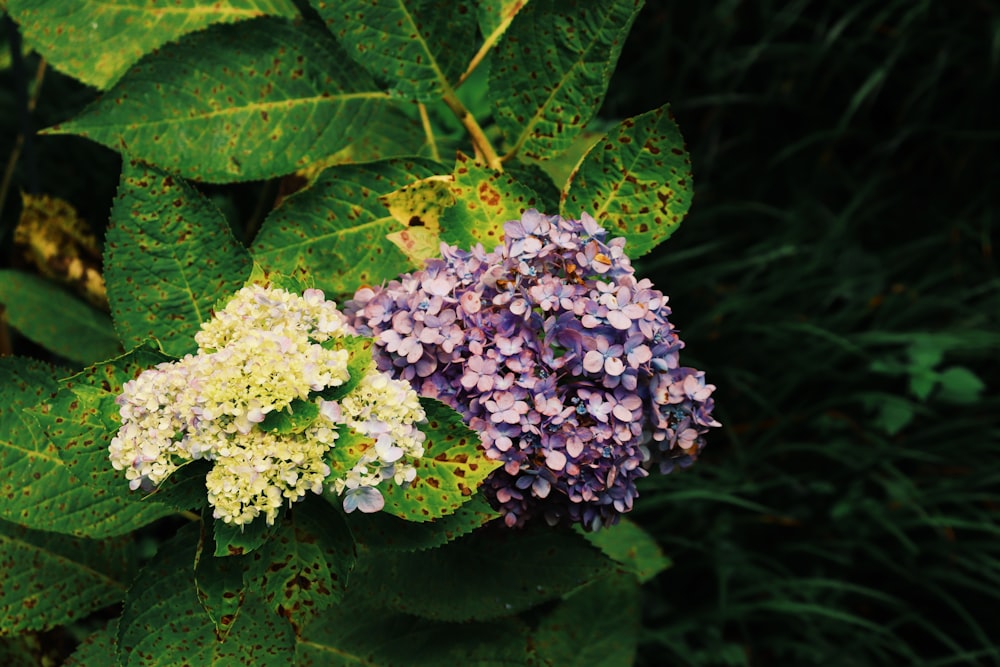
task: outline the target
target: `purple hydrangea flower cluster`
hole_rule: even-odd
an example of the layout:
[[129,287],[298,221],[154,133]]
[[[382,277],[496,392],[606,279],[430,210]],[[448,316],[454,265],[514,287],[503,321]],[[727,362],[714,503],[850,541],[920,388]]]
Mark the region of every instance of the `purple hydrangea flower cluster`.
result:
[[375,337],[377,367],[409,382],[420,394],[439,399],[463,414],[467,424],[480,433],[487,457],[504,462],[482,488],[509,526],[520,525],[539,514],[551,524],[577,521],[590,530],[615,523],[637,497],[635,481],[656,466],[663,474],[692,463],[705,443],[704,434],[719,423],[712,418],[714,385],[706,384],[703,372],[679,366],[678,351],[684,346],[668,320],[667,298],[646,279],[637,280],[621,238],[605,241],[606,231],[585,213],[579,221],[527,211],[520,220],[504,224],[505,243],[487,254],[480,244],[468,252],[442,243],[442,258],[429,260],[423,270],[403,275],[382,288],[361,288],[343,310],[359,334]]

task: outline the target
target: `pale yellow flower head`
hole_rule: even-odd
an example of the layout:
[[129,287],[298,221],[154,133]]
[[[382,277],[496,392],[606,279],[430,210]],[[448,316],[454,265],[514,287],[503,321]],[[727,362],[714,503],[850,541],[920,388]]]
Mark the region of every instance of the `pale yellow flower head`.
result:
[[[197,333],[198,353],[157,366],[124,385],[118,400],[122,425],[108,448],[113,468],[124,471],[132,489],[152,489],[183,464],[198,459],[214,461],[205,483],[215,518],[241,526],[261,515],[272,525],[283,507],[299,500],[307,493],[346,493],[345,508],[372,511],[382,508],[381,495],[374,487],[385,480],[404,485],[415,477],[414,460],[423,454],[424,435],[415,424],[425,417],[414,391],[408,385],[372,370],[338,403],[317,394],[348,383],[350,354],[338,340],[349,334],[343,314],[317,289],[306,290],[302,296],[277,288],[252,285],[242,289]],[[323,458],[337,440],[340,428],[349,428],[376,441],[343,479],[328,480],[331,470]],[[301,424],[281,428],[267,425],[268,414],[279,413],[293,425],[296,412],[306,416]]]

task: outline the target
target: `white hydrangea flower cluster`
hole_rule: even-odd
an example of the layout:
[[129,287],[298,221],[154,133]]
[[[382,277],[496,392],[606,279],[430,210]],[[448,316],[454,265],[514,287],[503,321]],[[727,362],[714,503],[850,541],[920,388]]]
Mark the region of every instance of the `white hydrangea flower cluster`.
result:
[[412,461],[423,455],[425,434],[418,429],[416,423],[425,417],[416,393],[407,382],[394,379],[383,373],[372,373],[364,377],[359,384],[342,402],[347,424],[356,432],[374,439],[374,447],[366,451],[345,477],[333,480],[333,488],[338,494],[346,491],[344,507],[349,512],[357,508],[363,511],[379,511],[385,501],[374,487],[385,479],[392,478],[397,485],[407,484],[417,476]]
[[[422,455],[424,435],[415,425],[425,418],[416,394],[408,385],[372,369],[341,402],[326,400],[314,394],[348,382],[350,353],[334,341],[350,333],[343,316],[321,290],[309,289],[302,296],[277,288],[254,285],[243,288],[197,333],[198,353],[151,368],[125,384],[118,400],[122,425],[108,447],[113,468],[124,471],[132,489],[151,490],[184,463],[203,458],[215,462],[205,481],[215,518],[240,526],[263,514],[272,525],[283,505],[300,500],[307,492],[322,493],[331,472],[323,457],[338,439],[338,427],[345,425],[375,441],[345,478],[332,480],[329,488],[344,496],[346,510],[378,511],[385,504],[375,486],[387,478],[404,485],[415,477],[414,460]],[[314,402],[319,415],[293,431],[260,428],[270,412],[300,409]]]

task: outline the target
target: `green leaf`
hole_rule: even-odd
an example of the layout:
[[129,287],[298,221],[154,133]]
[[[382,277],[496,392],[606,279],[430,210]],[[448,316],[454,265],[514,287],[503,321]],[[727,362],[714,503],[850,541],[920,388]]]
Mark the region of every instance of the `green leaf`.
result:
[[448,623],[427,620],[366,605],[362,602],[346,603],[328,611],[304,629],[298,647],[301,666],[306,667],[438,667],[449,666],[472,667],[521,667],[532,664],[528,654],[528,632],[523,622],[515,618],[494,619],[488,622]]
[[165,352],[177,358],[197,350],[194,338],[202,323],[210,319],[212,308],[219,299],[240,289],[252,269],[249,254],[234,237],[224,217],[209,201],[183,180],[137,161],[131,161],[124,166],[105,244],[105,271],[109,301],[116,327],[125,345],[137,345],[151,337],[157,340]]
[[383,103],[375,106],[361,134],[357,135],[343,148],[331,155],[322,159],[319,164],[326,167],[342,164],[361,163],[371,162],[385,159],[417,156],[430,157],[431,153],[419,117],[415,112],[402,106],[407,102]]
[[130,491],[124,474],[113,469],[108,458],[108,445],[120,425],[116,399],[124,382],[134,378],[142,371],[164,360],[161,355],[143,347],[111,361],[92,366],[61,382],[58,391],[53,390],[54,376],[46,382],[37,371],[16,381],[18,386],[46,386],[45,401],[31,407],[28,413],[36,420],[38,426],[27,426],[38,455],[28,454],[28,462],[39,481],[29,487],[35,495],[30,509],[26,507],[13,520],[30,526],[96,538],[126,533],[172,513],[173,509],[151,501],[140,502],[141,496]]
[[46,629],[86,617],[89,612],[120,601],[125,596],[126,582],[132,575],[135,559],[134,546],[131,539],[89,540],[52,533],[32,530],[6,522],[0,521],[0,615],[0,624],[3,634]]
[[246,598],[246,588],[244,582],[244,575],[249,565],[248,561],[241,557],[217,557],[213,555],[215,548],[213,539],[202,522],[199,542],[196,550],[194,564],[194,579],[196,591],[202,607],[214,624],[216,635],[220,641],[224,641],[236,622]]
[[341,600],[356,559],[355,543],[343,515],[318,497],[308,497],[296,505],[276,534],[265,546],[246,557],[248,565],[246,580],[252,590],[259,591],[265,603],[276,615],[289,619],[296,628],[300,628],[317,615],[322,617]]
[[[246,524],[240,525],[229,524],[220,519],[214,519],[213,525],[215,544],[214,557],[242,556],[263,547],[280,530],[280,515],[273,525],[269,525],[262,516]],[[211,514],[207,509],[204,516],[206,522],[210,520]]]
[[568,147],[575,136],[594,115],[600,106],[630,27],[643,4],[643,0],[609,0],[602,2],[583,0],[533,0],[516,15],[494,51],[490,75],[490,94],[496,110],[495,118],[512,150],[532,159],[542,160],[551,158]]
[[[78,400],[69,390],[59,390],[57,379],[65,375],[66,371],[38,362],[15,358],[0,359],[0,498],[0,517],[31,528],[97,537],[126,532],[135,526],[132,522],[143,523],[164,514],[153,507],[126,506],[127,482],[112,469],[106,455],[110,434],[96,446],[102,450],[98,464],[105,468],[114,479],[116,494],[86,486],[81,479],[87,472],[70,467],[62,457],[61,448],[74,446],[73,436],[92,439],[104,425],[97,427],[89,414],[85,427],[81,405],[74,415],[69,406]],[[53,426],[52,432],[46,433],[39,423]]]
[[63,667],[118,667],[116,652],[115,641],[118,619],[110,620],[105,627],[91,634],[78,645],[76,649],[63,664]]
[[457,203],[444,211],[441,220],[441,239],[466,250],[480,242],[488,253],[503,241],[503,226],[506,221],[519,220],[525,210],[538,206],[540,201],[536,193],[516,180],[511,174],[496,172],[477,164],[465,155],[459,154],[454,173],[454,180],[448,185]]
[[166,667],[176,665],[296,665],[294,638],[291,625],[268,609],[260,598],[250,591],[236,621],[224,641],[218,641],[214,624],[201,606],[193,578],[194,559],[199,537],[199,525],[190,524],[181,528],[173,539],[163,545],[151,563],[141,571],[126,597],[118,632],[118,658],[122,667],[145,666]]
[[578,531],[592,544],[602,550],[606,555],[624,566],[635,575],[640,583],[644,583],[651,579],[671,565],[670,559],[666,557],[653,537],[637,524],[626,518],[622,518],[617,525],[590,532]]
[[478,435],[464,425],[460,414],[436,400],[421,397],[420,401],[427,415],[427,424],[419,426],[426,435],[424,455],[415,461],[417,476],[409,485],[386,484],[380,488],[385,499],[384,511],[410,521],[432,521],[453,513],[473,497],[478,487],[492,471],[501,466],[502,462],[488,459],[482,451]]
[[350,354],[347,367],[349,379],[343,384],[320,391],[316,394],[327,400],[340,400],[355,388],[374,365],[374,360],[372,354],[373,340],[362,336],[345,336],[327,341],[323,345],[332,344],[341,349],[346,349]]
[[646,253],[671,235],[688,211],[693,194],[690,161],[678,128],[666,105],[657,109],[623,121],[602,140],[597,142],[585,156],[567,186],[561,208],[562,216],[577,218],[585,211],[591,215],[615,236],[624,236],[628,241],[626,251],[633,259]]
[[253,246],[253,258],[266,269],[287,274],[310,273],[318,287],[331,295],[350,297],[362,284],[377,284],[396,277],[400,272],[412,268],[406,257],[385,238],[386,234],[402,228],[379,201],[380,196],[398,189],[408,182],[431,175],[440,167],[429,161],[417,160],[390,160],[363,165],[336,166],[324,171],[312,186],[290,197],[267,217]]
[[71,361],[87,364],[120,354],[122,350],[109,317],[56,285],[39,277],[13,270],[0,270],[0,304],[5,305],[9,323],[28,339]]
[[612,571],[611,561],[575,533],[546,527],[515,530],[493,524],[439,548],[416,552],[388,551],[369,552],[360,561],[350,583],[373,604],[383,605],[399,611],[437,620],[457,621],[489,619],[512,615],[565,594]]
[[269,412],[259,426],[262,431],[284,434],[300,433],[311,425],[316,419],[319,414],[319,407],[314,400],[294,399],[284,410]]
[[389,99],[360,68],[354,65],[324,29],[265,17],[231,25],[218,25],[185,37],[142,59],[109,91],[75,118],[46,132],[79,134],[116,150],[125,147],[131,156],[195,180],[227,182],[261,179],[287,174],[331,155],[348,145],[353,137],[361,135],[370,116]]
[[501,33],[508,27],[514,16],[528,4],[528,0],[479,0],[477,7],[477,20],[482,34],[488,39],[496,34]]
[[954,403],[963,404],[970,404],[978,401],[986,385],[974,372],[967,368],[960,366],[954,366],[944,369],[939,376],[939,380],[941,384],[941,396],[943,400]]
[[490,521],[500,516],[479,493],[453,513],[431,522],[421,522],[407,521],[386,512],[367,514],[346,514],[347,521],[356,540],[367,549],[389,549],[405,551],[417,551],[439,547],[475,530]]
[[153,491],[143,498],[151,501],[174,508],[178,511],[201,511],[207,504],[206,474],[211,470],[213,463],[203,459],[186,463],[173,472]]
[[298,14],[292,0],[224,0],[207,3],[202,0],[172,0],[168,6],[155,7],[147,0],[117,0],[111,4],[88,0],[10,0],[8,10],[11,16],[19,25],[26,40],[56,68],[86,83],[104,90],[117,80],[139,57],[187,33],[199,30],[212,24],[236,22],[268,14],[293,18]]
[[476,25],[475,14],[466,0],[310,0],[312,4],[344,47],[348,54],[378,79],[387,83],[395,94],[415,100],[430,100],[451,89],[473,54]]
[[[538,655],[550,665],[561,667],[629,667],[634,664],[641,618],[640,593],[636,580],[628,573],[614,572],[574,592],[553,611],[544,617],[532,638],[532,644]],[[610,612],[595,614],[595,605]]]
[[[556,186],[548,172],[537,164],[514,161],[505,165],[505,173],[536,194],[536,208],[546,214],[555,214],[559,209],[559,204],[561,197],[561,189]],[[545,163],[547,169],[550,163]]]

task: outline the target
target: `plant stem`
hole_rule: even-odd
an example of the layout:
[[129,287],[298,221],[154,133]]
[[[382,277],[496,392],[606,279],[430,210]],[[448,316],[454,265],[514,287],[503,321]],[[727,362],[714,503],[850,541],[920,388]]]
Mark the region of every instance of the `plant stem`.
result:
[[470,61],[465,71],[461,76],[455,86],[457,88],[461,86],[469,77],[482,61],[490,50],[491,50],[510,25],[517,12],[524,6],[525,2],[517,2],[508,12],[508,16],[504,18],[494,31],[484,37],[484,42],[480,48]]
[[422,125],[432,157],[436,162],[441,162],[437,144],[427,111],[426,106],[422,103],[417,103]]
[[467,110],[451,88],[447,88],[442,97],[443,102],[448,106],[468,133],[476,150],[481,153],[487,164],[491,169],[502,172],[502,165],[499,157],[473,115]]

